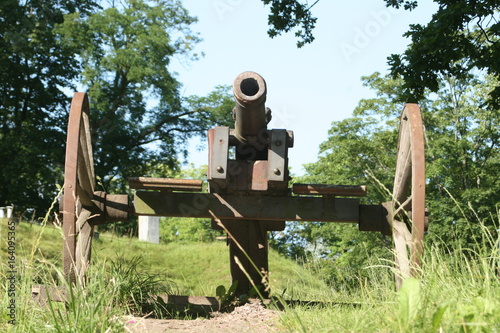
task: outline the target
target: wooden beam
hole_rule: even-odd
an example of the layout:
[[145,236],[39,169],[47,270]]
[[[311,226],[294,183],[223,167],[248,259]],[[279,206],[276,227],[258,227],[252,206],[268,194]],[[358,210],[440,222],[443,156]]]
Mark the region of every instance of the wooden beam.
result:
[[212,218],[212,212],[218,219],[241,220],[302,221],[333,222],[358,223],[359,219],[359,200],[351,198],[315,197],[305,197],[293,196],[287,197],[253,196],[224,195],[205,193],[172,193],[148,191],[136,191],[134,200],[135,214],[140,215],[203,218]]
[[162,190],[181,191],[194,192],[198,192],[202,190],[202,180],[181,179],[161,178],[137,177],[133,178],[129,178],[129,182],[130,188],[135,189]]
[[366,186],[338,185],[314,184],[293,184],[292,190],[294,194],[323,195],[347,196],[364,197],[366,196]]

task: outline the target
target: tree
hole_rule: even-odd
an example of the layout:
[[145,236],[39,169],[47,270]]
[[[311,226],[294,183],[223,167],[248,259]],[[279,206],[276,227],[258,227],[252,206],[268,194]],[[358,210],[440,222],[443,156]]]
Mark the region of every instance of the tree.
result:
[[[67,47],[77,49],[82,62],[82,84],[89,93],[92,106],[91,117],[92,137],[94,145],[96,172],[107,191],[125,191],[129,177],[150,175],[157,172],[156,165],[175,167],[179,151],[186,154],[186,140],[193,135],[204,134],[210,121],[224,121],[224,116],[212,114],[216,98],[229,99],[227,91],[220,87],[207,98],[193,97],[183,98],[180,94],[180,84],[169,68],[173,57],[181,57],[193,60],[197,58],[194,48],[201,38],[190,30],[190,25],[196,21],[177,0],[127,0],[84,18],[78,13],[70,14],[58,30]],[[225,111],[230,117],[230,109]]]
[[295,36],[300,39],[297,42],[297,47],[301,47],[308,43],[310,43],[315,39],[312,33],[317,19],[311,15],[311,9],[319,0],[315,1],[311,6],[303,4],[296,0],[262,0],[265,5],[270,5],[270,9],[271,13],[268,17],[268,23],[271,27],[268,31],[268,35],[272,38],[279,35],[283,32],[287,33],[295,28],[300,27],[295,33]]
[[[442,78],[438,92],[433,98],[424,100],[420,103],[426,128],[427,190],[427,204],[430,215],[430,229],[425,241],[440,245],[460,244],[464,248],[473,248],[478,245],[485,227],[495,234],[495,222],[491,217],[496,216],[500,197],[500,182],[496,174],[500,164],[500,145],[498,129],[500,125],[500,113],[482,107],[497,83],[494,78],[488,77],[483,80],[470,77],[466,80]],[[376,91],[377,98],[361,100],[352,117],[333,123],[327,141],[321,145],[319,161],[306,166],[307,176],[305,181],[338,184],[368,184],[368,202],[378,203],[391,200],[390,194],[392,187],[396,156],[397,132],[403,97],[402,78],[394,79],[376,73],[363,79],[364,84]],[[389,240],[379,235],[360,233],[354,228],[324,223],[316,223],[294,228],[309,248],[322,246],[324,257],[334,260],[337,266],[346,265],[357,268],[364,266],[372,253],[385,259],[389,253],[380,250],[381,246],[391,247]]]
[[0,204],[14,203],[19,207],[33,207],[43,214],[57,195],[57,184],[63,183],[64,147],[69,107],[68,89],[77,90],[89,91],[91,99],[91,122],[97,175],[104,190],[124,192],[128,176],[147,175],[178,166],[178,153],[186,152],[185,140],[192,135],[204,135],[207,128],[219,122],[226,123],[231,116],[229,105],[230,96],[227,87],[219,87],[207,97],[182,97],[179,92],[181,85],[169,68],[172,57],[197,58],[193,48],[200,39],[197,34],[191,32],[190,26],[196,19],[190,16],[178,1],[157,0],[151,2],[132,0],[102,9],[92,1],[33,0],[26,2],[7,0],[0,3],[0,64],[7,69],[1,72],[0,92],[2,92],[0,142],[0,158],[2,165],[0,176]]
[[[433,92],[439,91],[440,76],[450,77],[458,79],[466,79],[472,70],[481,70],[498,79],[500,78],[500,50],[498,41],[500,36],[500,23],[497,19],[500,7],[497,1],[484,0],[480,1],[468,1],[436,0],[440,7],[427,25],[411,25],[405,36],[411,38],[411,43],[407,50],[401,55],[391,55],[388,62],[393,75],[401,75],[404,80],[405,96],[418,100],[422,97],[426,87]],[[490,94],[490,98],[487,102],[497,109],[500,105],[500,87],[497,86]]]
[[[485,0],[474,1],[458,0],[434,0],[440,6],[428,24],[424,25],[416,24],[410,25],[410,30],[403,35],[411,39],[411,44],[403,54],[393,54],[388,57],[388,64],[394,77],[401,76],[404,81],[403,85],[405,89],[402,96],[408,102],[417,102],[424,98],[424,92],[428,89],[432,92],[437,92],[440,87],[441,76],[466,79],[472,70],[480,70],[500,80],[500,49],[499,45],[500,29],[500,23],[498,19],[499,5],[497,1]],[[298,39],[297,46],[301,47],[314,40],[313,31],[316,18],[312,16],[311,8],[318,2],[316,0],[311,7],[296,0],[261,0],[266,4],[271,3],[271,12],[269,16],[270,29],[267,34],[272,37],[302,25],[303,29],[295,33]],[[419,1],[409,0],[385,0],[387,6],[412,10],[417,7]],[[500,87],[495,87],[487,103],[497,109],[500,105]]]
[[60,182],[64,156],[64,134],[65,130],[67,97],[63,91],[63,87],[73,87],[73,80],[77,76],[78,64],[72,49],[61,46],[60,41],[53,32],[55,26],[63,22],[65,14],[79,11],[82,17],[86,17],[97,8],[96,2],[89,0],[78,1],[64,0],[37,0],[27,1],[5,0],[0,3],[0,67],[4,70],[0,71],[0,159],[2,167],[0,174],[0,205],[15,203],[20,208],[36,208],[44,212],[57,194],[56,184]]

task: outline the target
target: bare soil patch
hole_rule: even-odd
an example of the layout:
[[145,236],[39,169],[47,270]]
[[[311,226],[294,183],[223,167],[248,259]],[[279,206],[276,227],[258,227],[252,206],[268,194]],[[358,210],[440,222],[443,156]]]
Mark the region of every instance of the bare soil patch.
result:
[[277,332],[278,312],[266,308],[260,303],[254,302],[235,308],[231,313],[225,313],[215,312],[211,314],[211,318],[199,318],[192,320],[186,320],[170,319],[166,320],[136,317],[126,317],[126,326],[129,331],[134,333],[157,332],[236,332],[240,333],[249,332]]

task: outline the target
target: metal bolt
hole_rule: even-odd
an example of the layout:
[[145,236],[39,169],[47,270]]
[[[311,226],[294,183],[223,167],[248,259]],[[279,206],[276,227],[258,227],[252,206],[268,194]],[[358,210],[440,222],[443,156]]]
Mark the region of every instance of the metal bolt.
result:
[[281,173],[279,169],[277,168],[276,167],[273,171],[275,175],[280,175]]
[[217,172],[221,173],[225,172],[224,171],[223,167],[219,165],[219,166],[216,167]]
[[275,144],[277,147],[281,146],[282,142],[280,140],[276,140],[275,143]]

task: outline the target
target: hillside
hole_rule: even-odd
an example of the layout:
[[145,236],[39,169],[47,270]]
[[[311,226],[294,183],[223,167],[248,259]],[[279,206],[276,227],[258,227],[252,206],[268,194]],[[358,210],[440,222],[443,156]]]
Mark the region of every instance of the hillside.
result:
[[[213,296],[218,285],[229,287],[228,251],[224,242],[187,244],[177,243],[155,245],[104,233],[93,245],[93,267],[89,274],[90,280],[85,290],[74,289],[72,299],[65,305],[58,303],[49,308],[36,305],[30,297],[32,285],[38,283],[52,285],[61,284],[60,263],[62,241],[60,230],[52,226],[43,227],[26,223],[19,224],[16,229],[15,296],[10,298],[9,282],[8,249],[6,222],[3,221],[0,231],[2,291],[1,304],[2,310],[0,330],[7,332],[123,332],[130,313],[131,295],[137,298],[161,285],[171,294]],[[269,326],[269,331],[338,332],[491,332],[500,331],[500,303],[499,256],[497,248],[485,247],[483,253],[468,253],[466,249],[451,249],[445,252],[436,248],[427,247],[421,277],[407,280],[399,292],[395,291],[392,277],[386,264],[366,268],[370,278],[360,279],[358,285],[336,292],[309,269],[270,251],[271,285],[274,295],[282,296],[286,300],[321,301],[320,305],[305,304],[286,308],[278,313],[278,321]],[[17,326],[8,325],[11,300],[15,302]],[[189,331],[190,327],[203,331],[203,324],[183,321],[184,331]],[[178,319],[189,319],[183,313],[172,313]],[[240,315],[238,320],[244,320],[255,317]],[[485,237],[482,242],[499,242]],[[217,323],[233,317],[219,317]]]
[[[142,272],[160,274],[171,284],[173,289],[177,294],[184,295],[215,296],[216,287],[220,285],[229,286],[231,282],[229,268],[229,250],[223,241],[208,243],[185,243],[153,244],[139,241],[135,238],[120,237],[109,233],[101,233],[98,240],[93,240],[92,261],[94,266],[100,266],[105,262],[109,262],[118,259],[129,261],[139,256],[138,268]],[[286,296],[291,299],[323,300],[325,294],[329,289],[326,283],[313,276],[311,272],[293,261],[282,257],[271,249],[270,254],[270,283],[274,293],[281,295],[284,290]],[[43,227],[35,224],[21,223],[16,228],[16,242],[18,262],[26,260],[34,260],[35,264],[43,259],[53,264],[57,267],[61,267],[62,238],[60,229],[50,225]],[[7,244],[2,238],[1,247],[1,257],[3,263],[7,254]],[[5,235],[5,222],[0,231],[3,238]]]

